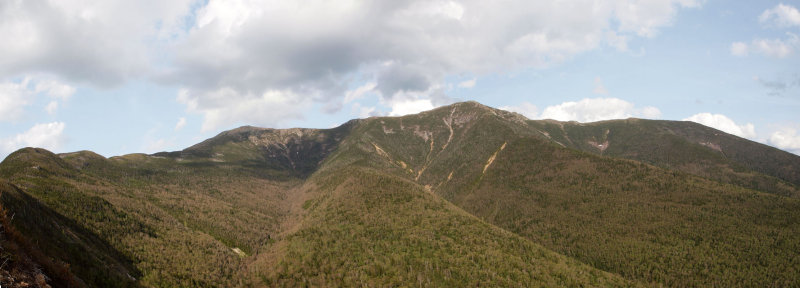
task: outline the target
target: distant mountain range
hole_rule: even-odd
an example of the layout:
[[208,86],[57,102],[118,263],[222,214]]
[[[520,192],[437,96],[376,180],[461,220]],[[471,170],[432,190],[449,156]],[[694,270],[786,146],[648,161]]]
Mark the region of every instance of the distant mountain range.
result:
[[584,123],[532,119],[472,102],[462,102],[413,115],[352,120],[334,129],[268,129],[247,126],[231,130],[181,151],[129,155],[107,158],[89,151],[59,154],[36,148],[24,148],[9,155],[0,165],[0,248],[0,284],[5,286],[104,287],[421,286],[425,287],[638,286],[736,286],[765,287],[800,286],[800,157],[692,122],[631,119]]

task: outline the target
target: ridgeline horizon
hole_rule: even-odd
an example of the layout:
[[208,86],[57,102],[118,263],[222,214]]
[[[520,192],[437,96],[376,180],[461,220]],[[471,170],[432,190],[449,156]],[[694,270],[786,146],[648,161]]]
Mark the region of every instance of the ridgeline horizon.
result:
[[406,116],[353,119],[331,129],[238,127],[178,151],[105,157],[87,150],[57,154],[38,148],[22,148],[0,162],[0,218],[4,232],[0,242],[11,264],[0,271],[32,283],[71,287],[210,286],[451,286],[798,286],[800,231],[800,156],[692,122],[629,118],[585,123],[531,119],[469,100]]

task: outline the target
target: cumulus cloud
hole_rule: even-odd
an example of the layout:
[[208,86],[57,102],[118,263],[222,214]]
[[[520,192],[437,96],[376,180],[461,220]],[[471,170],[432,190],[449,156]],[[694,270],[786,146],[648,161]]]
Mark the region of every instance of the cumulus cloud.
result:
[[267,126],[279,126],[291,119],[301,119],[303,115],[299,112],[309,108],[311,104],[310,99],[300,97],[289,91],[282,91],[274,90],[265,92],[258,95],[248,94],[242,94],[230,88],[225,87],[217,90],[196,92],[188,90],[181,90],[178,97],[178,101],[186,106],[189,112],[202,114],[204,118],[201,128],[203,132],[212,131],[232,124],[241,125],[245,124]]
[[0,83],[0,122],[5,121],[13,121],[19,118],[24,113],[24,107],[28,105],[30,101],[31,92],[27,88],[29,80],[28,78],[17,83],[13,82],[6,82]]
[[344,103],[348,103],[362,98],[369,93],[373,91],[377,87],[377,83],[373,82],[369,82],[355,89],[347,91],[344,98]]
[[654,1],[613,1],[615,6],[614,12],[620,24],[620,31],[625,32],[633,32],[640,36],[651,37],[655,36],[660,28],[671,24],[677,11],[676,7],[699,7],[703,1],[687,0],[668,1],[660,0]]
[[53,122],[49,123],[36,124],[28,130],[24,132],[0,141],[0,147],[2,147],[1,155],[6,155],[18,149],[26,147],[35,147],[44,148],[53,151],[59,149],[65,141],[65,137],[63,133],[65,126],[64,122]]
[[[800,46],[800,36],[791,32],[786,32],[784,38],[776,38],[772,39],[756,38],[749,43],[739,42],[732,43],[730,49],[732,55],[737,56],[746,56],[751,52],[755,52],[769,57],[780,58],[785,58],[793,54]],[[766,10],[759,16],[759,20],[763,25],[781,28],[800,27],[800,13],[795,7],[788,5],[780,4],[772,8]]]
[[17,120],[25,113],[25,107],[31,104],[38,95],[46,95],[53,99],[43,109],[50,114],[54,114],[58,107],[58,101],[65,101],[75,93],[75,88],[55,80],[44,77],[33,77],[27,76],[18,81],[14,81],[0,82],[0,122],[12,122]]
[[458,85],[459,88],[472,88],[476,85],[477,81],[476,77],[472,79],[460,82]]
[[52,79],[47,79],[40,81],[36,84],[35,91],[37,93],[43,93],[52,98],[60,100],[67,100],[76,92],[76,88]]
[[504,110],[518,113],[530,119],[538,119],[538,110],[537,106],[528,102],[524,102],[517,106],[508,106],[500,107],[500,109]]
[[531,119],[551,119],[561,121],[593,122],[597,121],[635,117],[648,118],[657,118],[661,116],[660,110],[651,106],[641,107],[637,107],[632,103],[616,98],[586,98],[576,102],[572,101],[546,107],[539,115],[539,110],[537,106],[528,102],[524,102],[517,106],[506,106],[499,108],[504,110],[519,113]]
[[[449,87],[445,80],[451,75],[484,75],[490,73],[512,73],[523,69],[547,67],[566,61],[582,53],[604,47],[625,51],[629,41],[656,36],[661,29],[670,25],[680,9],[700,6],[701,0],[514,1],[499,3],[473,0],[343,1],[303,0],[225,0],[131,1],[29,0],[3,2],[0,9],[0,56],[0,80],[36,72],[49,73],[71,83],[86,83],[107,88],[139,77],[182,87],[178,98],[190,111],[203,115],[205,130],[245,121],[257,124],[277,125],[276,121],[296,119],[315,103],[329,112],[341,108],[351,85],[371,78],[375,85],[359,94],[374,93],[387,103],[429,100],[432,105],[446,104],[448,99],[440,87]],[[279,104],[268,96],[273,94],[290,95]],[[218,101],[221,93],[228,97],[227,101]],[[423,95],[413,98],[403,96],[414,93]],[[233,102],[246,102],[246,107]]]
[[44,109],[48,114],[53,115],[57,111],[58,107],[58,102],[56,101],[50,101],[45,107]]
[[[700,1],[686,0],[631,1],[623,0],[596,2],[577,0],[552,2],[538,1],[514,1],[502,4],[479,1],[392,1],[388,2],[324,1],[212,0],[196,11],[197,21],[173,46],[174,65],[158,77],[163,81],[180,84],[199,101],[224,87],[233,99],[258,102],[257,98],[268,91],[280,91],[303,99],[294,101],[322,102],[333,111],[342,106],[329,103],[351,101],[367,93],[375,93],[390,107],[425,103],[427,98],[434,106],[448,103],[448,98],[439,87],[446,87],[445,79],[447,75],[492,73],[555,65],[578,54],[605,46],[623,48],[631,38],[655,36],[660,28],[669,26],[680,7],[696,7]],[[346,89],[354,79],[373,79],[374,85],[355,90]],[[228,111],[207,105],[206,110]],[[270,116],[266,116],[258,122],[269,122]],[[294,117],[300,113],[290,113],[284,117]],[[409,94],[421,94],[414,97],[404,97]],[[466,82],[460,87],[467,87],[472,83]]]
[[4,44],[0,46],[0,76],[4,78],[43,71],[71,81],[84,81],[100,86],[119,85],[129,77],[145,73],[149,68],[153,56],[148,46],[156,39],[169,37],[181,25],[185,15],[189,12],[191,0],[165,1],[154,0],[134,1],[115,0],[95,1],[66,0],[60,1],[27,0],[23,1],[4,1],[0,6],[0,37]]
[[784,58],[792,54],[797,46],[800,45],[800,40],[797,35],[791,33],[787,33],[787,39],[757,39],[752,41],[752,49],[764,55],[777,58]]
[[178,131],[182,129],[186,124],[187,122],[185,117],[180,117],[178,121],[175,126],[174,131]]
[[354,103],[351,107],[351,114],[355,115],[359,118],[367,118],[373,116],[381,116],[381,113],[373,106],[366,106],[362,105],[359,103]]
[[567,102],[557,105],[546,107],[537,118],[544,119],[551,119],[563,121],[591,122],[614,119],[620,119],[632,117],[652,118],[656,118],[660,117],[661,113],[659,109],[650,106],[639,108],[632,103],[616,98],[588,98],[575,102]]
[[762,24],[771,25],[778,27],[791,27],[795,26],[800,27],[800,11],[796,8],[790,5],[786,5],[781,3],[774,7],[770,9],[766,10],[759,16],[759,20]]
[[735,42],[731,44],[730,51],[732,55],[741,57],[746,56],[749,54],[749,48],[747,43],[741,42]]
[[721,114],[703,113],[698,113],[682,120],[687,121],[691,121],[729,133],[740,137],[752,139],[756,137],[755,128],[753,124],[749,123],[742,125],[737,124],[731,119],[726,116]]
[[51,115],[55,114],[59,106],[59,101],[66,101],[76,92],[76,88],[66,84],[50,79],[46,79],[37,83],[35,89],[34,88],[35,93],[45,94],[52,99],[44,108],[47,113]]
[[755,39],[749,44],[741,42],[734,42],[731,46],[731,54],[738,57],[747,56],[752,51],[768,57],[781,58],[785,58],[793,54],[798,47],[800,47],[800,37],[793,33],[787,31],[785,39]]
[[768,143],[778,148],[789,151],[796,154],[800,155],[800,135],[795,127],[783,127],[777,131],[773,132],[768,139]]
[[405,115],[418,113],[424,111],[433,109],[434,107],[433,103],[428,99],[413,99],[409,100],[404,100],[394,101],[391,105],[391,111],[388,116],[401,116]]

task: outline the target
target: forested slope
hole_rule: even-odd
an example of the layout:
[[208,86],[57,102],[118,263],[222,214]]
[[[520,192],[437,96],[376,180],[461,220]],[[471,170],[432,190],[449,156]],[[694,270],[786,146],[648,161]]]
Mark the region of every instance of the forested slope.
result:
[[[528,120],[520,115],[465,101],[414,115],[354,120],[334,129],[272,129],[245,127],[231,130],[181,151],[104,157],[88,151],[60,154],[28,147],[11,154],[0,165],[0,202],[7,216],[7,244],[18,255],[43,255],[27,262],[56,286],[146,286],[169,287],[294,286],[660,286],[797,286],[800,269],[800,200],[796,197],[799,157],[692,123],[630,119],[586,124]],[[40,277],[30,268],[29,279]]]

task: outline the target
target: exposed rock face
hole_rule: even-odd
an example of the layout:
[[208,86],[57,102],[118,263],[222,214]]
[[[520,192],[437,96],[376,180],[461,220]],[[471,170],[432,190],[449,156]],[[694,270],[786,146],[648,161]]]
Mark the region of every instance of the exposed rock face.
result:
[[600,143],[599,143],[595,141],[588,141],[587,143],[597,148],[601,153],[605,151],[608,148],[609,144],[608,140],[604,141],[606,142]]
[[717,151],[722,152],[723,152],[720,146],[720,145],[710,142],[699,142],[699,144],[710,148]]

